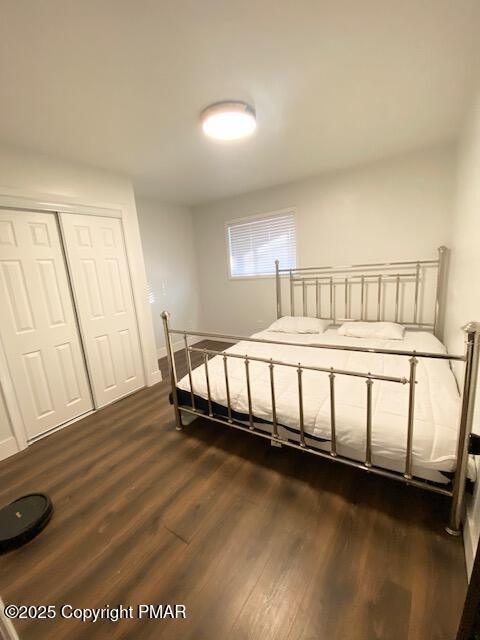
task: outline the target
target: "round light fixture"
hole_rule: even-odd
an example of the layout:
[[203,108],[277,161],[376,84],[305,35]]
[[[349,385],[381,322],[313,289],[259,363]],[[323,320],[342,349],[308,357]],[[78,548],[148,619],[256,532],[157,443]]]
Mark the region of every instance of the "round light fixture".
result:
[[242,138],[252,134],[256,127],[256,118],[254,109],[249,105],[243,102],[237,101],[226,101],[213,104],[208,107],[202,112],[201,117],[202,127],[205,134],[209,137],[220,140],[234,140]]

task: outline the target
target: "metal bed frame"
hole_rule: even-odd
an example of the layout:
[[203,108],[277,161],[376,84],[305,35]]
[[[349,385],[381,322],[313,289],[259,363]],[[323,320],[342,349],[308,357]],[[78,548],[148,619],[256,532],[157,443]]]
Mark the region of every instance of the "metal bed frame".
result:
[[[324,344],[308,344],[224,334],[172,329],[169,322],[170,314],[166,310],[162,314],[167,352],[167,357],[177,429],[182,429],[182,414],[205,417],[212,421],[244,431],[278,444],[286,446],[417,487],[451,497],[450,517],[446,531],[452,535],[460,535],[463,513],[469,451],[473,420],[480,348],[480,322],[471,322],[465,326],[465,349],[463,355]],[[322,287],[328,287],[329,301],[327,318],[334,324],[345,319],[370,319],[366,303],[367,289],[372,283],[377,289],[375,321],[390,319],[382,308],[382,293],[386,283],[394,284],[395,300],[392,319],[399,321],[400,287],[412,283],[414,292],[411,321],[401,323],[413,329],[431,330],[435,335],[439,335],[439,323],[442,313],[446,272],[445,265],[447,249],[440,246],[437,259],[386,263],[361,264],[338,267],[312,267],[293,269],[281,269],[277,260],[275,265],[276,299],[277,318],[282,316],[281,278],[287,276],[290,293],[290,313],[295,316],[295,291],[302,290],[302,310],[306,316],[309,288],[314,288],[316,316],[322,319],[321,298]],[[456,468],[451,486],[444,487],[413,476],[412,458],[415,403],[416,368],[420,358],[435,359],[465,363],[460,408]],[[363,372],[311,366],[296,363],[198,348],[187,343],[189,337],[281,345],[404,356],[409,357],[409,376],[400,378]],[[406,449],[404,473],[384,469],[372,463],[372,388],[375,381],[387,381],[409,386]],[[366,443],[364,462],[337,454],[335,403],[335,377],[344,375],[364,378],[366,383]],[[329,452],[309,446],[306,440],[309,436],[304,427],[302,375],[305,370],[328,373],[330,396],[330,445]],[[276,366],[296,368],[298,385],[299,442],[280,437],[276,415],[275,370]],[[249,362],[261,362],[269,365],[272,417],[272,434],[257,428],[252,408],[252,399],[249,366]],[[228,369],[228,358],[244,359],[248,408],[248,424],[234,417],[231,404]],[[227,416],[215,414],[211,393],[208,364],[209,356],[219,356],[223,358],[227,404]],[[171,335],[182,335],[189,376],[191,405],[180,404],[177,391],[177,375]],[[197,407],[192,380],[191,353],[203,353],[208,401],[208,413]],[[420,297],[424,281],[421,271],[426,268],[436,270],[435,297],[432,322],[421,322]],[[360,286],[360,310],[351,317],[350,288],[356,285]],[[339,286],[344,288],[343,318],[336,315],[336,290]]]

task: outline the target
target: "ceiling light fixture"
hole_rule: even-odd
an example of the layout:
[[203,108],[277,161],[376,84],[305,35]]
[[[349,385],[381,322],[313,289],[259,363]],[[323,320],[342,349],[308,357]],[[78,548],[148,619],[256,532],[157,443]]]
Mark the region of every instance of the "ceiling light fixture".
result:
[[234,140],[242,138],[252,134],[256,127],[256,119],[255,110],[249,105],[240,101],[225,101],[217,103],[211,105],[204,110],[201,115],[202,128],[206,136],[220,140]]

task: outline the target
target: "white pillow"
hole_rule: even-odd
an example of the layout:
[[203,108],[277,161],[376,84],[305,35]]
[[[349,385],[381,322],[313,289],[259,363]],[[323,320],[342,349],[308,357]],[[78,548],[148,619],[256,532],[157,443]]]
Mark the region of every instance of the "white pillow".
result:
[[268,331],[273,332],[305,334],[316,334],[323,333],[327,327],[331,324],[331,320],[324,320],[316,318],[306,317],[299,317],[285,316],[275,321],[267,330]]
[[391,322],[365,322],[355,321],[353,322],[345,322],[338,330],[339,335],[350,337],[367,338],[387,340],[402,340],[404,337],[405,328],[399,324]]

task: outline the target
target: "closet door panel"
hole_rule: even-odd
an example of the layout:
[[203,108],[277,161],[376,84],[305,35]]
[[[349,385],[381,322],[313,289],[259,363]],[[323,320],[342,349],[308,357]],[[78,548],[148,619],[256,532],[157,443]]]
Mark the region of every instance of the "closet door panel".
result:
[[86,215],[62,214],[61,218],[66,250],[69,263],[93,389],[97,406],[103,406],[144,386],[144,378],[137,324],[124,243],[122,225],[120,219]]
[[0,333],[29,440],[61,424],[77,417],[93,408],[86,371],[56,219],[55,214],[12,211],[0,211],[0,302],[3,310],[0,321]]

